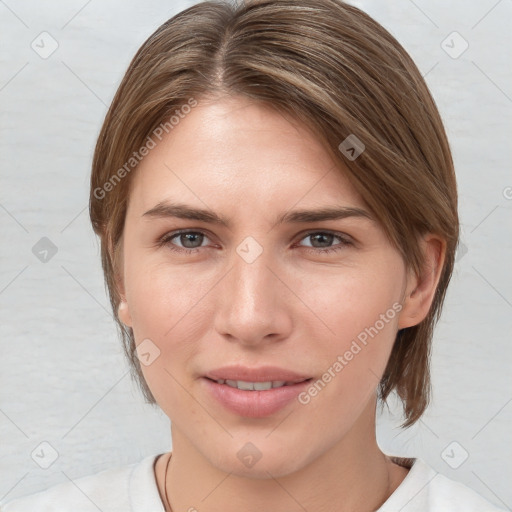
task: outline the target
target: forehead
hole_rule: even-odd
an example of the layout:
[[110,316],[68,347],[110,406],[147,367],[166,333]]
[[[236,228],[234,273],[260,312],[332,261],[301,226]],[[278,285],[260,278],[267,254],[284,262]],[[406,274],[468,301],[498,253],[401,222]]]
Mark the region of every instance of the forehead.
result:
[[136,170],[131,187],[130,206],[140,214],[163,200],[170,199],[204,207],[217,205],[239,211],[289,209],[296,204],[303,206],[316,206],[341,203],[350,206],[361,206],[363,202],[344,175],[342,165],[332,159],[321,143],[306,127],[266,106],[243,98],[231,98],[209,102],[201,102],[179,121],[143,159]]

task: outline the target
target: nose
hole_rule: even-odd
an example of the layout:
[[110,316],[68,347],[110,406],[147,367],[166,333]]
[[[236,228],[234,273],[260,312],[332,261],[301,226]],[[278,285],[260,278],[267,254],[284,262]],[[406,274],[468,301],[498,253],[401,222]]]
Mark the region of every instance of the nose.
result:
[[276,269],[277,265],[271,260],[270,251],[264,250],[254,261],[249,262],[235,252],[233,262],[228,273],[218,284],[216,288],[216,298],[217,304],[214,323],[216,331],[226,339],[248,346],[255,346],[264,343],[271,343],[287,338],[290,334],[292,327],[292,314],[291,309],[293,305],[292,292],[287,288],[285,276]]

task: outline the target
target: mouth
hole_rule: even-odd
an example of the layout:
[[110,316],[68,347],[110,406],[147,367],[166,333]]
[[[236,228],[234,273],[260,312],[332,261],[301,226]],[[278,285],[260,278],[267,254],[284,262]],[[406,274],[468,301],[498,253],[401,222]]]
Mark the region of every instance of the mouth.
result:
[[240,416],[251,418],[261,418],[270,416],[290,405],[305,388],[309,385],[313,378],[283,369],[274,367],[262,367],[255,369],[251,369],[243,367],[227,367],[207,373],[201,380],[204,384],[209,398],[213,398],[223,409]]
[[251,384],[266,384],[271,383],[273,388],[274,382],[277,387],[289,384],[295,384],[311,378],[311,375],[299,373],[295,371],[273,366],[262,366],[254,368],[236,365],[234,366],[227,366],[209,371],[204,376],[219,383],[233,386],[233,382],[239,382]]

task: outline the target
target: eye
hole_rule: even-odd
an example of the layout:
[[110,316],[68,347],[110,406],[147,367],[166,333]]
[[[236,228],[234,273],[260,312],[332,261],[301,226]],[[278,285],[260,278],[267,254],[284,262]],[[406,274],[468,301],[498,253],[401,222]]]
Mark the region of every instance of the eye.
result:
[[[344,234],[338,234],[326,231],[314,231],[306,234],[301,240],[310,239],[312,243],[308,246],[301,246],[306,248],[307,251],[316,254],[322,254],[344,250],[348,246],[353,245],[353,242],[349,236]],[[334,246],[330,245],[337,239],[340,242]]]
[[158,240],[158,246],[165,246],[171,250],[174,251],[188,254],[197,252],[204,240],[208,240],[206,234],[199,231],[188,231],[184,230],[166,234]]
[[[299,244],[295,244],[309,252],[316,254],[324,254],[343,250],[348,246],[354,245],[353,241],[348,235],[326,231],[314,231],[306,234],[301,240],[311,239],[311,244],[306,246]],[[203,242],[209,239],[207,235],[200,231],[183,230],[165,234],[158,240],[157,245],[160,247],[164,246],[169,249],[178,253],[191,254],[197,252],[204,247]],[[337,244],[332,247],[332,243],[338,240]]]

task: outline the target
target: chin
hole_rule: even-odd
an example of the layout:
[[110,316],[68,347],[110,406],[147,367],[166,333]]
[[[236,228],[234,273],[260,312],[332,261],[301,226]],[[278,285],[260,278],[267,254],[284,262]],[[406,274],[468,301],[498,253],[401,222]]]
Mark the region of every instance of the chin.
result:
[[271,441],[263,436],[259,437],[254,436],[252,442],[245,437],[243,441],[233,440],[226,445],[218,444],[218,453],[209,453],[211,446],[207,448],[204,454],[216,468],[226,473],[230,473],[239,477],[255,479],[263,479],[283,477],[302,469],[313,458],[313,454],[303,454],[299,455],[302,448],[309,445],[304,442],[299,442],[295,445],[284,445],[281,438]]
[[218,467],[224,471],[230,473],[239,477],[257,480],[265,480],[271,478],[282,478],[294,473],[302,468],[303,464],[292,456],[289,452],[285,452],[281,450],[280,453],[267,455],[259,460],[251,467],[246,467],[240,463],[233,463],[232,459],[226,462],[226,467]]

